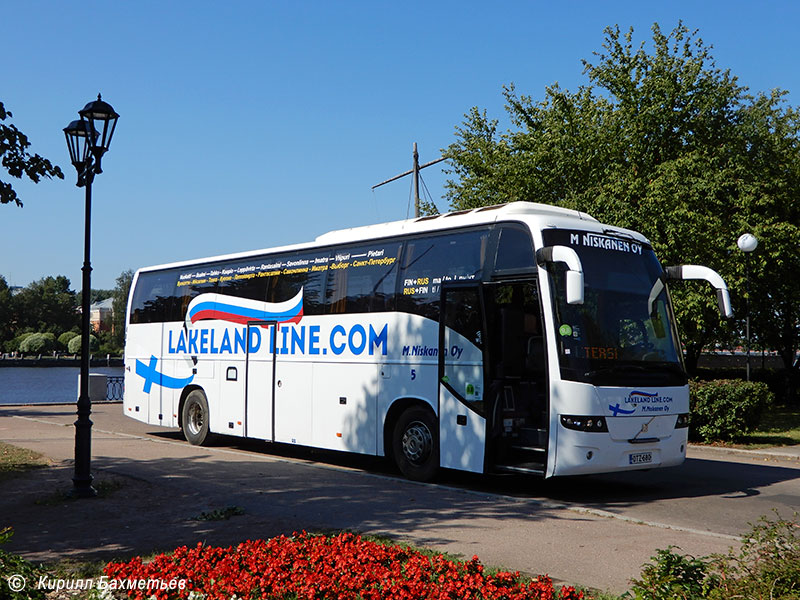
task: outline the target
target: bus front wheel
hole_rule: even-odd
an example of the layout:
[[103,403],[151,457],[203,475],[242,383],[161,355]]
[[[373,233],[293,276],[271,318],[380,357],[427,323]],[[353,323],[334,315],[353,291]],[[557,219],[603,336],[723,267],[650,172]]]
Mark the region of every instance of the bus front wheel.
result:
[[190,444],[199,446],[207,443],[210,439],[209,426],[209,410],[207,400],[204,393],[200,390],[191,391],[185,400],[182,412],[182,428],[185,438]]
[[439,450],[438,429],[436,419],[431,410],[418,406],[410,408],[403,412],[395,425],[393,433],[393,455],[396,463],[401,472],[409,479],[417,481],[430,481],[435,478],[439,465]]

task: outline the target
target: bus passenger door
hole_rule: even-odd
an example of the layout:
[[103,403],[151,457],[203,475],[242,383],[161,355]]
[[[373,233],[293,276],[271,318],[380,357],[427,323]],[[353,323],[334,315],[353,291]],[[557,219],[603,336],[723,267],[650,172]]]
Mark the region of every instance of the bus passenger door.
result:
[[487,283],[483,289],[486,315],[490,328],[486,340],[487,387],[486,402],[488,421],[488,442],[489,466],[496,471],[544,474],[547,462],[548,430],[548,397],[541,306],[537,280],[511,280]]
[[245,415],[244,436],[274,442],[274,412],[275,356],[277,323],[273,321],[255,321],[247,323],[246,354]]
[[486,435],[486,421],[484,409],[484,371],[483,350],[485,331],[480,285],[444,284],[442,294],[439,340],[439,413],[440,463],[442,467],[483,473]]

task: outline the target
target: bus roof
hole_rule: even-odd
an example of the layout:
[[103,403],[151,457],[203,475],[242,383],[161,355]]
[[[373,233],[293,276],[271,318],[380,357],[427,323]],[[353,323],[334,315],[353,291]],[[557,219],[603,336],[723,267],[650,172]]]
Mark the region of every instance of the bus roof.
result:
[[550,205],[528,202],[519,201],[451,212],[386,223],[331,231],[317,237],[316,242],[321,244],[338,243],[372,239],[425,231],[443,229],[460,226],[490,223],[511,217],[528,216],[535,216],[539,217],[552,216],[585,220],[596,222],[594,218],[583,212]]
[[215,261],[242,259],[258,255],[315,248],[319,246],[366,241],[415,233],[440,230],[473,225],[488,224],[503,220],[513,220],[523,217],[536,217],[540,218],[555,217],[564,221],[577,220],[598,223],[597,219],[583,212],[539,203],[518,201],[507,203],[420,217],[411,219],[357,227],[331,231],[321,235],[311,242],[282,246],[188,260],[141,268],[140,271],[151,271]]

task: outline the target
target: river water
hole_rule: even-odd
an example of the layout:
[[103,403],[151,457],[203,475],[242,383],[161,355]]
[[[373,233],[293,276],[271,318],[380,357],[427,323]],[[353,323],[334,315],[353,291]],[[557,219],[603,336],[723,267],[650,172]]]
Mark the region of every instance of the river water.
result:
[[[64,403],[76,403],[78,394],[78,376],[81,369],[77,367],[8,367],[0,368],[0,406],[11,404]],[[123,367],[92,367],[89,373],[100,373],[110,376],[122,377],[123,373]]]

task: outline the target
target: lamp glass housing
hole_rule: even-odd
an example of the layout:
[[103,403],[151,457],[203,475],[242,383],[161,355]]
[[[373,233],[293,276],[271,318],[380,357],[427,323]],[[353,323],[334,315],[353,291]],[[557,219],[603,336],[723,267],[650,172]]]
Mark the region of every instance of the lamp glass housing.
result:
[[745,233],[738,238],[737,242],[738,248],[744,252],[751,252],[755,250],[758,244],[757,238],[753,235],[749,233]]
[[100,162],[103,155],[109,148],[119,115],[114,111],[113,107],[102,99],[100,94],[98,94],[98,99],[87,104],[79,113],[81,119],[89,125],[97,134],[91,144],[91,150],[96,159],[95,173],[101,173]]
[[[77,167],[84,165],[88,157],[91,146],[88,134],[90,130],[86,121],[80,120],[74,120],[63,130],[65,135],[68,146],[71,162]],[[97,133],[95,130],[94,136],[95,138]]]
[[97,131],[93,129],[89,123],[83,120],[76,120],[71,122],[64,130],[70,156],[70,159],[78,174],[77,186],[82,187],[87,182],[87,169],[90,165],[91,159],[90,153],[92,145],[97,136]]

